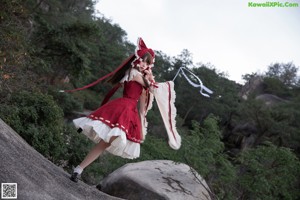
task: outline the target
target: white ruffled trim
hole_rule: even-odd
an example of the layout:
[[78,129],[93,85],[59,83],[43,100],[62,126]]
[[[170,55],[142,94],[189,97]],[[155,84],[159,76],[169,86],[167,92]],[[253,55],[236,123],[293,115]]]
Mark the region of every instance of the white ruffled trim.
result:
[[139,36],[137,40],[137,45],[135,49],[135,56],[136,58],[131,62],[131,66],[134,67],[134,63],[138,60],[141,59],[138,54],[137,52],[139,52],[137,51],[141,49],[140,42],[141,38]]
[[85,117],[81,117],[81,118],[74,119],[73,122],[76,128],[81,128],[86,136],[93,141],[93,142],[98,143],[102,140],[103,140],[108,143],[113,136],[118,136],[111,144],[106,150],[112,154],[125,158],[131,159],[138,158],[140,155],[140,144],[131,141],[126,139],[126,134],[124,131],[117,127],[113,128],[111,128],[104,123],[98,120],[93,120],[89,118]]
[[141,71],[140,73],[137,69],[133,68],[130,68],[132,69],[128,69],[125,73],[124,77],[121,79],[120,83],[124,83],[125,81],[129,81],[133,79],[136,75],[141,75],[142,77]]

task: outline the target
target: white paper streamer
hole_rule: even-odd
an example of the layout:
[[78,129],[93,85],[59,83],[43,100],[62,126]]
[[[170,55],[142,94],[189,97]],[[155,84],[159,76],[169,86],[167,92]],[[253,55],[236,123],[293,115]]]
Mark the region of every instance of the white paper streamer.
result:
[[[212,93],[214,92],[205,86],[203,84],[199,77],[198,77],[192,72],[186,68],[184,67],[180,67],[175,76],[173,79],[173,83],[174,81],[175,80],[181,71],[182,74],[188,82],[188,83],[194,87],[200,87],[200,92],[203,96],[207,97],[211,97],[209,95],[203,92],[203,90],[210,94],[214,94]],[[195,77],[199,83],[195,83],[192,81],[190,79],[186,74],[184,71],[185,70]]]

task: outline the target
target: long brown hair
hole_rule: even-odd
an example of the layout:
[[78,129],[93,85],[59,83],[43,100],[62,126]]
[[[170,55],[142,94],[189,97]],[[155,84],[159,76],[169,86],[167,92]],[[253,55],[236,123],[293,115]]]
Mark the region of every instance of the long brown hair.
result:
[[113,85],[117,84],[124,76],[127,70],[130,69],[131,65],[131,64],[136,57],[133,55],[132,55],[130,60],[118,71],[110,78],[106,81],[112,84]]
[[[132,67],[132,63],[136,58],[135,54],[125,65],[110,78],[106,81],[114,85],[120,82],[120,81],[125,75],[126,71]],[[153,59],[150,53],[146,52],[142,57],[143,61],[147,62],[147,64],[151,64],[153,60]],[[135,68],[137,67],[135,66],[134,66]],[[147,85],[146,82],[145,84]],[[144,77],[143,78],[144,80]],[[144,81],[145,83],[145,80]]]

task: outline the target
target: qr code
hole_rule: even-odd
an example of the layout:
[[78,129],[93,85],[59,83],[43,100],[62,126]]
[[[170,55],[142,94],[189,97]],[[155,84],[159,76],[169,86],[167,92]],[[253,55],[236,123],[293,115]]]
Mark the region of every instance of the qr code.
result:
[[17,183],[2,183],[1,186],[1,198],[4,199],[17,199]]

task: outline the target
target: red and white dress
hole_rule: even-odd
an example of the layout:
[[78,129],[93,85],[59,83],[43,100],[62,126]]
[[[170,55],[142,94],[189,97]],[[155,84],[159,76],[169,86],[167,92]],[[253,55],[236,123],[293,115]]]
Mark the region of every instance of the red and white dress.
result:
[[[147,132],[147,124],[146,115],[149,109],[151,109],[153,100],[155,98],[165,126],[169,140],[168,142],[171,148],[176,150],[180,148],[181,144],[181,138],[177,131],[175,117],[176,119],[175,97],[174,84],[171,80],[163,83],[157,83],[158,88],[152,88],[152,94],[143,92],[143,86],[137,82],[132,80],[134,76],[142,74],[135,69],[130,69],[120,82],[124,84],[123,97],[111,101],[105,104],[93,112],[89,116],[79,118],[72,120],[77,128],[81,128],[86,136],[96,143],[98,143],[102,140],[109,142],[112,136],[118,136],[105,151],[107,151],[115,155],[125,158],[133,159],[139,157],[140,153],[140,143],[142,142],[142,138],[145,139]],[[140,109],[138,112],[137,105],[140,99]]]
[[128,72],[120,82],[124,83],[123,97],[111,101],[105,104],[93,112],[88,116],[79,118],[72,120],[77,128],[82,128],[84,134],[89,138],[96,143],[98,143],[102,140],[109,142],[112,136],[118,136],[105,151],[107,151],[115,155],[132,159],[139,157],[140,153],[140,148],[142,129],[140,117],[137,107],[138,102],[143,90],[143,86],[138,82],[131,80],[133,77],[139,73],[136,69],[132,69],[129,76]]

